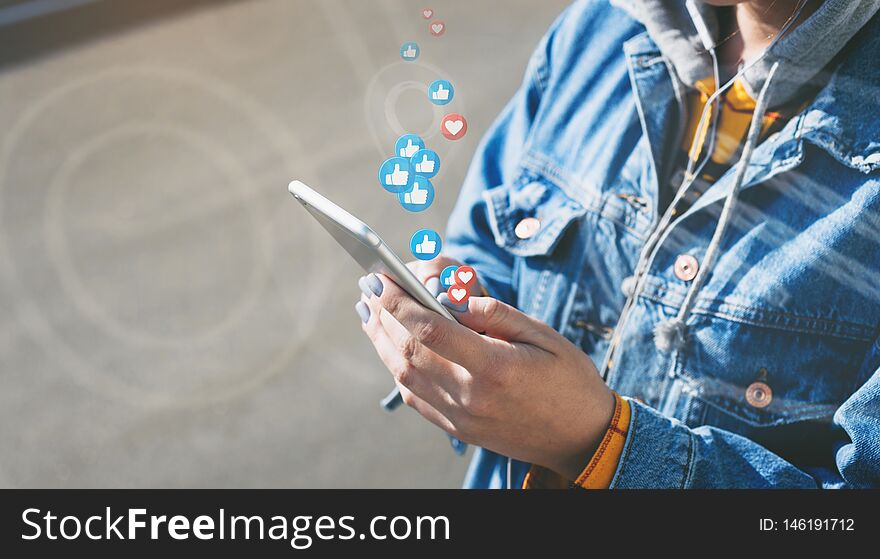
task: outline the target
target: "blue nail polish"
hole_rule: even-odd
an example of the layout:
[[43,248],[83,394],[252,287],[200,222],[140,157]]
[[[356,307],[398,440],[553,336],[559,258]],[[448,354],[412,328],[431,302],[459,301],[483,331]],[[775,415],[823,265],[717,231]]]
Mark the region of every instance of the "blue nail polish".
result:
[[355,306],[355,310],[360,317],[363,323],[367,323],[369,321],[371,313],[370,308],[362,301],[358,301]]
[[381,296],[384,286],[382,282],[377,275],[372,273],[367,275],[365,279],[366,284],[373,294],[377,296]]
[[368,298],[372,297],[373,293],[368,284],[367,285],[367,280],[366,276],[361,276],[358,281],[358,285],[364,295]]
[[434,297],[438,296],[444,291],[441,285],[439,277],[432,277],[425,282],[426,288],[431,292]]
[[468,303],[458,304],[453,304],[449,298],[447,293],[443,292],[437,298],[440,303],[446,307],[454,311],[459,312],[466,312],[468,309]]

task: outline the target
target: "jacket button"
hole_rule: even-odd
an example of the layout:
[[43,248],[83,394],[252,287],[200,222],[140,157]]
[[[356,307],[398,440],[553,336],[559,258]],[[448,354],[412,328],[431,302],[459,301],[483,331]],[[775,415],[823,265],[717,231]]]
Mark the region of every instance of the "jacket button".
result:
[[539,219],[533,217],[529,217],[521,220],[515,227],[515,235],[520,239],[528,239],[534,236],[538,231],[540,229],[541,223]]
[[683,254],[678,256],[674,264],[674,273],[677,278],[683,281],[690,281],[694,279],[697,274],[699,268],[699,264],[696,258],[688,254]]
[[772,389],[765,382],[754,382],[747,387],[745,396],[748,403],[755,408],[764,408],[770,404],[773,398]]

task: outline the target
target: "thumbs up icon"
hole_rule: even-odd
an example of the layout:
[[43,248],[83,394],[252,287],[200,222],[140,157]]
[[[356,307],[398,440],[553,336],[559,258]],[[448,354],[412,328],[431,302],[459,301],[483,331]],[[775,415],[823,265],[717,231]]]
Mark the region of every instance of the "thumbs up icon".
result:
[[434,187],[428,179],[420,175],[415,175],[410,188],[402,191],[397,194],[398,201],[404,209],[410,212],[421,212],[427,210],[433,203],[435,196],[435,191]]
[[411,138],[407,140],[407,144],[399,150],[399,155],[402,157],[411,158],[415,153],[421,149],[421,146],[414,144]]
[[404,203],[414,205],[424,205],[427,203],[428,193],[427,189],[419,189],[419,182],[414,182],[412,190],[404,194]]
[[399,164],[395,164],[394,169],[392,173],[386,174],[385,179],[385,184],[388,186],[406,186],[409,176],[409,172],[401,169]]
[[452,101],[454,94],[454,89],[452,85],[449,81],[440,79],[432,82],[428,88],[428,97],[431,102],[436,105],[447,105]]
[[417,44],[413,43],[405,43],[401,48],[400,54],[403,59],[409,61],[414,61],[418,57],[419,53],[419,48]]
[[415,167],[416,173],[423,174],[434,174],[435,162],[429,159],[427,154],[424,154],[421,162],[416,163]]
[[421,229],[414,234],[410,242],[410,247],[411,251],[416,258],[420,260],[433,260],[441,251],[441,240],[439,235],[434,231],[430,229]]
[[422,242],[416,245],[416,253],[423,255],[433,254],[436,249],[436,242],[431,240],[430,239],[428,234],[424,234],[423,237]]

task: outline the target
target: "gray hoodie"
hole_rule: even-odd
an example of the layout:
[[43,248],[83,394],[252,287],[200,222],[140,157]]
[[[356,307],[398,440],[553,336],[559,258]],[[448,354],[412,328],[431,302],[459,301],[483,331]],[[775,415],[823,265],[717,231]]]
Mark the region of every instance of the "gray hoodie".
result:
[[[764,58],[746,72],[744,83],[753,98],[760,91],[772,66],[777,61],[781,62],[768,102],[769,107],[777,107],[797,98],[799,94],[819,73],[858,31],[880,8],[880,0],[807,0],[811,2],[822,2],[822,6],[812,15],[779,41]],[[682,82],[688,86],[713,74],[711,59],[706,52],[685,6],[684,0],[611,0],[612,4],[619,6],[643,24],[664,55],[670,60]],[[717,8],[697,2],[709,30],[718,39],[718,21]]]

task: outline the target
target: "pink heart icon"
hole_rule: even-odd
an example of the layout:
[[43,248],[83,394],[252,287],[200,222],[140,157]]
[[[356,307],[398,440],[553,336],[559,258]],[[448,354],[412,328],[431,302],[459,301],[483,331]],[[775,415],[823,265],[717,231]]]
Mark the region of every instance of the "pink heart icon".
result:
[[445,25],[443,21],[439,20],[435,20],[430,24],[429,29],[432,35],[436,36],[440,36],[444,34],[445,30]]
[[428,8],[427,8],[422,11],[422,12],[424,19],[430,19],[433,15],[434,13],[432,9]]
[[457,140],[463,137],[467,131],[467,122],[462,115],[455,113],[451,113],[444,117],[441,122],[441,133],[446,139],[453,140]]

